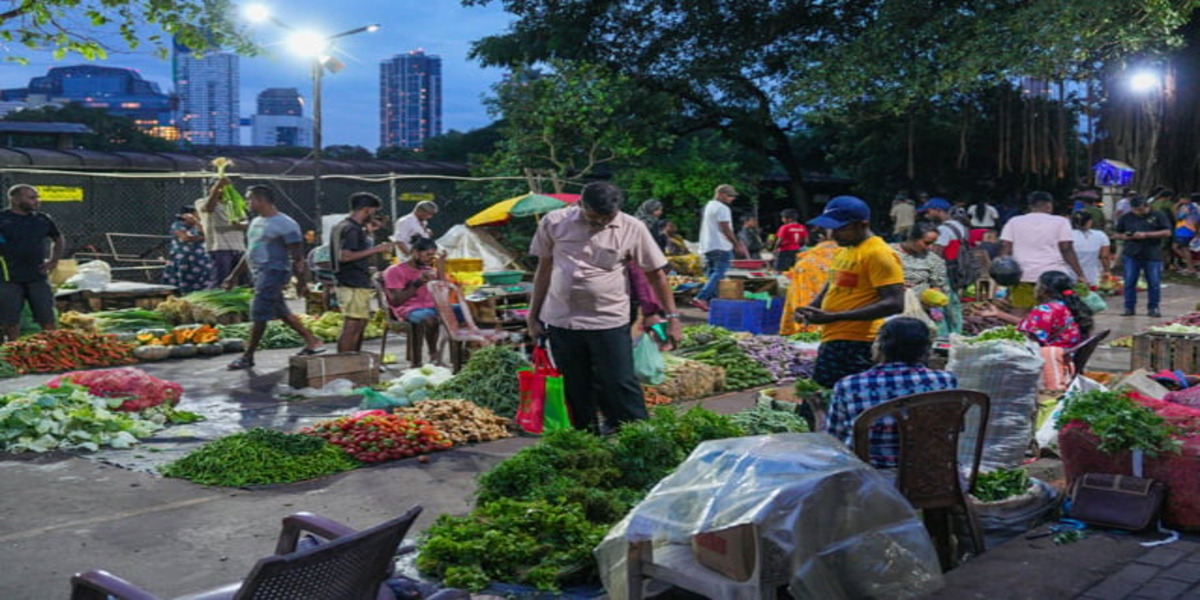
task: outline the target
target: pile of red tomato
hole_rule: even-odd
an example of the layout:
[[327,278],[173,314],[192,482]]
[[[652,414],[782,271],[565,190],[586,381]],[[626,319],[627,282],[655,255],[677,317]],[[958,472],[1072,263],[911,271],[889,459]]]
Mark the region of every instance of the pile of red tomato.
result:
[[340,447],[354,459],[368,464],[412,457],[450,448],[453,444],[444,434],[433,427],[428,421],[407,419],[381,410],[374,410],[319,423],[314,426],[301,429],[300,433],[321,437]]

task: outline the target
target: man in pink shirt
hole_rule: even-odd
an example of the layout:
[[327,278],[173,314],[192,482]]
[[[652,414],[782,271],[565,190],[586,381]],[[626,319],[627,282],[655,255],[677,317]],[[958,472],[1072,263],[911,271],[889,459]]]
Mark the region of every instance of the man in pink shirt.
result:
[[679,318],[664,270],[669,264],[643,222],[620,211],[623,193],[610,183],[596,182],[584,187],[579,204],[549,213],[542,218],[529,252],[539,259],[528,318],[529,335],[537,341],[546,333],[552,356],[563,377],[566,398],[575,428],[598,431],[597,408],[614,424],[647,418],[642,389],[634,371],[630,332],[631,316],[630,279],[626,269],[643,269],[665,313],[670,341],[681,337]]
[[437,252],[437,244],[427,238],[416,238],[411,247],[412,253],[407,261],[394,265],[384,271],[383,280],[389,306],[396,318],[412,323],[425,325],[426,339],[430,357],[437,357],[437,344],[439,336],[438,316],[432,296],[425,284],[440,277],[438,271],[434,268]]
[[1010,298],[1014,308],[1024,312],[1036,305],[1035,285],[1042,273],[1049,271],[1058,271],[1074,275],[1077,281],[1086,280],[1074,249],[1074,239],[1070,222],[1067,218],[1053,215],[1053,198],[1048,192],[1036,191],[1029,194],[1029,213],[1009,220],[1004,226],[1000,236],[1002,244],[1000,256],[1011,256],[1022,268],[1021,283],[1011,291]]

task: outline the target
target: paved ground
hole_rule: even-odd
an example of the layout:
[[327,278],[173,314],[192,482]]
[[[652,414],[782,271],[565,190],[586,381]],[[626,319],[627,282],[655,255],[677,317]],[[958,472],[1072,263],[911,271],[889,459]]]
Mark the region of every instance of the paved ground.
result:
[[[425,529],[438,514],[469,511],[475,476],[534,440],[518,438],[438,453],[427,464],[405,461],[353,471],[318,481],[250,490],[209,488],[72,455],[0,457],[0,599],[65,598],[68,594],[68,578],[77,571],[103,567],[168,598],[242,578],[256,559],[271,552],[282,515],[308,509],[363,528],[420,503],[426,507],[416,529]],[[1200,598],[1195,583],[1200,577],[1197,537],[1157,550],[1142,549],[1133,537],[1099,534],[1074,544],[1056,547],[1047,539],[1010,541],[947,575],[947,586],[936,598],[1085,598],[1089,600],[1125,598]],[[288,350],[261,353],[255,374],[225,372],[229,356],[152,364],[146,367],[152,374],[181,382],[187,391],[183,405],[217,407],[242,426],[265,423],[288,427],[348,405],[339,399],[280,400]],[[1170,315],[1191,311],[1196,300],[1194,289],[1175,285],[1165,290],[1164,313]],[[1128,369],[1129,350],[1100,349],[1091,367],[1121,372]],[[1118,337],[1152,323],[1148,317],[1123,318],[1106,313],[1099,320]],[[750,397],[744,393],[706,401],[708,407],[726,412],[750,405]],[[31,386],[47,378],[30,377],[0,382],[0,391]],[[1056,469],[1052,461],[1041,466],[1053,481]]]

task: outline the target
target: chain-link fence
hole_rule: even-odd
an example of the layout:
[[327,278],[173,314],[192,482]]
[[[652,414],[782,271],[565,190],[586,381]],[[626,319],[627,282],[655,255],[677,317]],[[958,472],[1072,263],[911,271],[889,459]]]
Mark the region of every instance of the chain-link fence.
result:
[[[56,186],[82,189],[82,201],[52,201],[47,194],[41,209],[55,220],[67,241],[67,256],[80,252],[112,253],[107,233],[166,236],[174,216],[184,205],[190,206],[205,195],[213,179],[211,174],[194,173],[178,174],[87,173],[61,172],[36,169],[0,169],[0,185],[5,189],[19,182],[36,186]],[[353,192],[372,192],[384,200],[385,210],[392,220],[411,211],[414,202],[405,200],[432,198],[440,209],[432,224],[435,231],[443,232],[487,205],[488,201],[461,195],[459,187],[470,179],[442,176],[400,175],[323,176],[321,211],[324,215],[348,212],[347,199]],[[240,191],[257,184],[269,185],[279,191],[276,207],[296,220],[305,231],[318,229],[314,199],[313,177],[252,174],[236,175],[235,184]],[[118,253],[147,257],[160,256],[166,251],[163,242],[144,238],[118,238],[129,246],[117,249]]]

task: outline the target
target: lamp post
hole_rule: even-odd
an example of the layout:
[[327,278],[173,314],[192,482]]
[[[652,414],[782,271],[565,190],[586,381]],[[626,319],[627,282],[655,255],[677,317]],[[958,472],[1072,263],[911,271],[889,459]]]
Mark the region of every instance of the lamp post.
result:
[[320,241],[322,226],[322,102],[322,83],[324,70],[328,68],[331,73],[336,73],[345,65],[329,54],[332,49],[334,40],[366,32],[374,32],[380,28],[380,24],[369,24],[331,35],[326,35],[298,30],[269,13],[263,5],[249,5],[244,13],[253,21],[268,20],[277,26],[293,33],[287,42],[294,52],[300,55],[312,57],[311,71],[313,104],[312,109],[313,128],[312,137],[312,153],[314,177],[313,189],[317,239]]

